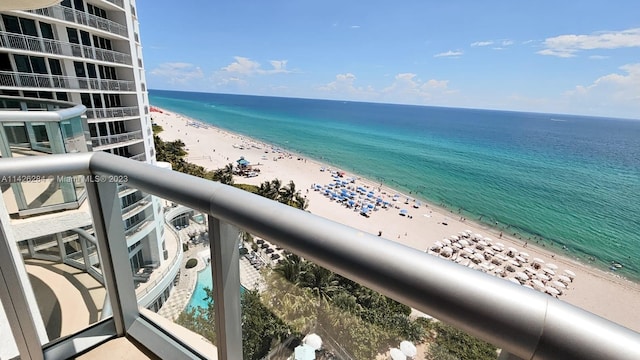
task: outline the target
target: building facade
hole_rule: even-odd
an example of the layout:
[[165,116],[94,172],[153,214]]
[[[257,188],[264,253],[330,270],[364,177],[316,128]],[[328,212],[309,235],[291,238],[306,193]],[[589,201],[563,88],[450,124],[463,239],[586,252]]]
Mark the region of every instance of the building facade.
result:
[[[94,151],[102,151],[143,162],[156,163],[135,0],[64,0],[45,8],[6,10],[0,7],[0,153],[3,158]],[[57,261],[86,271],[98,280],[102,280],[100,267],[84,185],[88,178],[50,178],[45,181],[14,183],[3,182],[0,216],[10,222],[13,230],[11,236],[23,258]],[[179,267],[173,266],[182,255],[182,249],[174,244],[167,248],[161,203],[154,197],[126,185],[126,178],[118,187],[131,271],[137,275],[146,270],[135,286],[147,287],[139,298],[140,306],[157,310],[168,296]],[[162,271],[163,277],[151,285],[144,282],[153,270]],[[171,263],[173,269],[162,269]]]

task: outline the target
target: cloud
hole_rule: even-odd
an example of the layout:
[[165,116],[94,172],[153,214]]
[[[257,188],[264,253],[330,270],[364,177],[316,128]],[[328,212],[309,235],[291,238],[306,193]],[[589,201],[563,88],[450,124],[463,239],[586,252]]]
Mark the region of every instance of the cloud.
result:
[[358,25],[352,25],[351,28],[354,29],[358,29],[362,26]]
[[283,73],[289,73],[290,71],[286,69],[287,60],[271,60],[270,63],[273,68],[265,70],[261,68],[261,64],[248,58],[239,56],[234,56],[235,61],[221,69],[222,72],[231,73],[247,76],[256,74],[261,75],[265,75]]
[[392,82],[388,86],[376,89],[372,86],[357,86],[357,77],[352,73],[338,74],[334,80],[327,84],[316,88],[327,95],[327,97],[337,99],[348,99],[362,101],[377,101],[394,103],[415,104],[421,105],[432,104],[436,101],[442,103],[447,101],[445,95],[449,95],[456,92],[448,88],[448,80],[443,80],[431,79],[423,82],[415,73],[399,73],[394,76]]
[[458,50],[454,51],[450,50],[449,51],[441,53],[434,55],[434,57],[451,57],[456,58],[462,55],[463,55],[463,51]]
[[471,47],[481,47],[488,46],[493,44],[493,41],[479,41],[471,44]]
[[543,43],[545,49],[536,52],[541,55],[557,56],[563,58],[575,57],[578,52],[586,50],[605,49],[612,49],[632,47],[640,47],[640,28],[635,28],[619,31],[600,32],[589,35],[562,35],[545,39]]
[[502,47],[506,47],[514,44],[514,41],[512,40],[506,39],[508,40],[503,40],[501,44],[502,44]]
[[640,110],[640,63],[627,64],[620,67],[621,73],[613,73],[602,76],[598,78],[589,85],[579,85],[564,94],[567,99],[578,106],[587,110],[591,109],[602,114],[611,113],[615,111],[623,116],[639,118]]
[[165,78],[169,84],[183,84],[195,79],[199,79],[204,77],[204,74],[201,68],[193,64],[180,62],[162,63],[157,67],[151,70],[149,74],[156,77]]
[[589,56],[589,59],[598,60],[608,59],[609,57],[610,56],[596,55],[593,55]]

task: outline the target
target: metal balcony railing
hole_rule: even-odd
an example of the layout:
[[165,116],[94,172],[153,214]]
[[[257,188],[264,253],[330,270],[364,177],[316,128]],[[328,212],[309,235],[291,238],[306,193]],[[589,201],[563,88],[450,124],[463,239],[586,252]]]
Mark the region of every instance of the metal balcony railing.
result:
[[102,30],[118,35],[127,37],[127,29],[125,25],[84,12],[58,5],[34,10],[29,10],[27,11],[36,14],[50,17],[65,21],[69,21],[78,24],[86,25],[97,29]]
[[[116,183],[108,182],[109,176],[126,175],[130,186],[207,214],[211,240],[211,259],[214,290],[218,359],[242,359],[238,237],[241,228],[339,274],[502,348],[501,359],[640,359],[640,334],[552,297],[430,255],[418,250],[348,227],[229,186],[99,152],[89,153],[0,159],[0,173],[10,178],[17,176],[72,175],[79,174],[100,176],[106,181],[86,183],[102,261],[102,267],[113,316],[108,324],[116,335],[134,339],[155,354],[171,354],[172,358],[194,358],[206,356],[184,347],[157,324],[141,314],[137,305],[127,251]],[[0,292],[7,316],[11,321],[13,335],[23,359],[44,358],[53,350],[70,357],[82,349],[71,344],[80,334],[70,336],[43,350],[37,339],[35,327],[23,292],[13,290],[23,286],[16,269],[20,259],[14,259],[5,242],[0,241]],[[43,352],[44,356],[31,356]]]
[[86,114],[88,119],[116,118],[123,117],[131,117],[140,115],[139,108],[136,106],[132,106],[130,107],[104,108],[88,108]]
[[135,82],[123,80],[107,80],[90,78],[31,73],[0,71],[0,86],[39,88],[58,89],[62,88],[72,90],[85,89],[109,91],[135,91]]
[[37,37],[0,31],[0,47],[12,49],[17,49],[57,55],[80,57],[96,60],[131,65],[131,55],[118,52],[84,45]]
[[115,144],[136,140],[140,140],[143,138],[142,134],[142,130],[137,130],[135,131],[119,134],[105,136],[93,137],[91,138],[93,147],[97,147]]

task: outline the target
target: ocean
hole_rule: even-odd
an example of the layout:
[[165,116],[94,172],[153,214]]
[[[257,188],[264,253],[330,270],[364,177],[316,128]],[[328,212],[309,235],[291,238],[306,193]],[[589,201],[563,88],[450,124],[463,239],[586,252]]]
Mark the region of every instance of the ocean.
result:
[[[613,271],[635,281],[640,281],[640,120],[633,120],[550,114],[304,99],[151,90],[148,95],[152,104],[222,128],[267,142],[384,184],[429,202],[463,214],[468,218],[519,236],[550,250],[609,271]],[[611,268],[613,262],[621,264],[622,268]]]

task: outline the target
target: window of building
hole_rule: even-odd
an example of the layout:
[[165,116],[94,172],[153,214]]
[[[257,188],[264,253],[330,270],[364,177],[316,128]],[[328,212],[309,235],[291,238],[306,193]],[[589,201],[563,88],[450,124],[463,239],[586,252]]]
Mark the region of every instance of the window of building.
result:
[[48,73],[46,65],[45,58],[43,57],[36,57],[31,56],[29,59],[32,67],[33,73],[43,74],[47,74]]
[[78,77],[86,77],[86,74],[84,64],[81,62],[74,62],[74,66],[76,75]]
[[53,29],[51,25],[47,23],[40,22],[39,24],[40,26],[40,30],[43,38],[50,39],[54,39],[54,34]]
[[78,34],[76,29],[72,28],[67,28],[67,33],[69,42],[76,44],[78,44],[80,43]]
[[56,92],[56,97],[58,100],[65,101],[69,101],[67,93],[63,92]]
[[87,46],[91,46],[91,38],[89,33],[85,31],[80,30],[80,35],[82,42],[82,44]]
[[57,59],[48,59],[51,72],[52,75],[63,75],[62,70],[62,68],[59,60]]
[[37,29],[35,21],[31,19],[19,18],[21,27],[22,29],[22,34],[37,37],[38,35]]
[[74,0],[74,6],[76,10],[81,11],[85,11],[84,6],[83,0]]

